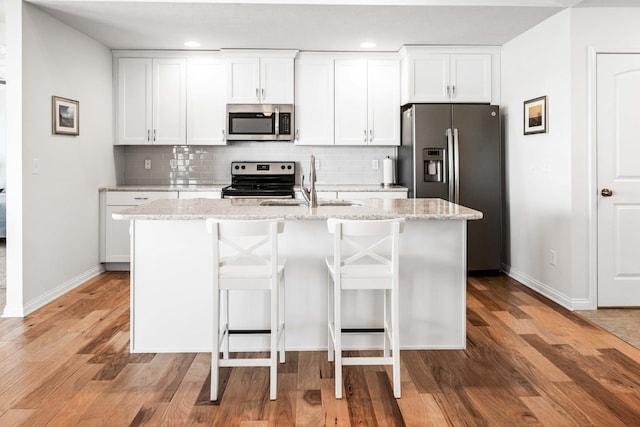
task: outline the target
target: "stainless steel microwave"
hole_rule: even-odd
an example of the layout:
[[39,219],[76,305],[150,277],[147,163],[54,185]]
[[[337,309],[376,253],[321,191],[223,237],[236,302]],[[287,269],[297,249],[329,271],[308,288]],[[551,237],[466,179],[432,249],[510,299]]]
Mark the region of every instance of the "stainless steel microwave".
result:
[[227,104],[227,140],[234,141],[289,141],[293,140],[293,130],[294,108],[293,104]]

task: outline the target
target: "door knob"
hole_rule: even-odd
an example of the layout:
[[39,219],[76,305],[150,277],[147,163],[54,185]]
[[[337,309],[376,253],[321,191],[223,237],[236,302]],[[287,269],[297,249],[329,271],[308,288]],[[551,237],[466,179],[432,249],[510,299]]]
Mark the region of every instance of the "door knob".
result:
[[601,190],[601,195],[604,197],[611,197],[613,193],[610,189],[606,188],[605,188]]

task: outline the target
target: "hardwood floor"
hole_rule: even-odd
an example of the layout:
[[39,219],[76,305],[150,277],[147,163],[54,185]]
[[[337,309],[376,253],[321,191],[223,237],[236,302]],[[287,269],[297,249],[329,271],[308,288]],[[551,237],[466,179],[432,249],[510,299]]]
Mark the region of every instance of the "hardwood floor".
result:
[[468,339],[465,351],[402,351],[402,399],[393,399],[389,370],[381,367],[345,367],[345,398],[334,400],[332,365],[326,361],[326,352],[287,352],[287,363],[280,366],[277,401],[270,401],[267,368],[222,368],[222,400],[211,404],[208,399],[210,354],[129,354],[129,286],[127,273],[105,273],[24,319],[0,319],[0,426],[179,426],[186,425],[253,426],[279,425],[284,426],[358,425],[375,426],[503,426],[526,425],[565,426],[619,426],[640,425],[640,351],[579,316],[541,298],[507,276],[471,277],[468,281]]

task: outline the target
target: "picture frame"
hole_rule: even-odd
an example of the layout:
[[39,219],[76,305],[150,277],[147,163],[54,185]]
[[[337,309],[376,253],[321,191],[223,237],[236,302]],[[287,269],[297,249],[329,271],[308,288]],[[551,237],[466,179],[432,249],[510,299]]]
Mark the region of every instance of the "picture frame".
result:
[[79,101],[78,101],[57,96],[52,96],[52,134],[73,135],[79,135]]
[[542,96],[540,97],[524,101],[524,135],[536,134],[541,133],[546,133],[548,129],[547,96]]

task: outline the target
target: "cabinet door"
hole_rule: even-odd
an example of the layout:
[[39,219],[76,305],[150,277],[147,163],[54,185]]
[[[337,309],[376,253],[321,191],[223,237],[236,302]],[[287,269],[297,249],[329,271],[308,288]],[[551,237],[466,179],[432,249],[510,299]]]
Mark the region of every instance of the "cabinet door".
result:
[[153,124],[152,139],[154,144],[177,145],[184,145],[186,141],[186,60],[182,58],[160,58],[153,60]]
[[335,145],[364,145],[368,142],[367,107],[367,62],[363,60],[335,60]]
[[118,133],[117,144],[151,144],[152,109],[152,60],[147,58],[119,58],[118,63]]
[[292,58],[263,58],[260,59],[260,99],[261,103],[281,104],[294,104],[294,63]]
[[332,145],[334,141],[334,70],[333,60],[324,58],[297,59],[295,67],[295,143],[299,145]]
[[260,76],[260,61],[258,57],[232,57],[228,59],[227,72],[227,103],[254,104],[260,102],[259,96]]
[[490,103],[492,95],[491,84],[491,54],[451,54],[451,84],[452,88],[451,97],[451,101],[460,103],[465,102],[482,102]]
[[127,206],[106,206],[105,225],[105,262],[130,262],[130,237],[129,233],[130,221],[120,220],[114,220],[111,215],[115,212],[122,211]]
[[450,80],[450,62],[449,54],[425,54],[414,58],[410,58],[408,63],[409,69],[409,102],[449,102],[449,95],[447,89],[451,87]]
[[226,64],[219,58],[190,58],[188,62],[187,105],[187,144],[194,145],[226,145],[225,134],[226,92],[225,76]]
[[400,63],[396,60],[370,60],[368,64],[368,130],[369,134],[368,143],[372,145],[400,145]]

